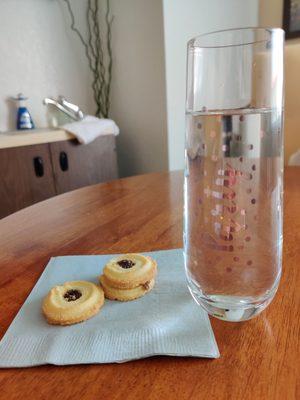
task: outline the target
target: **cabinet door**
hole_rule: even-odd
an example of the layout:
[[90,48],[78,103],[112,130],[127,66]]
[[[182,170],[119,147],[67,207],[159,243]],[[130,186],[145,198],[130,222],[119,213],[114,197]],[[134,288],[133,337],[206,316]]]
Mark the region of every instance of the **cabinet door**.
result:
[[16,211],[32,204],[56,195],[50,157],[49,144],[41,144],[14,148],[0,149],[0,218],[4,217]]
[[71,140],[51,143],[50,147],[57,193],[63,193],[77,188],[118,178],[115,137],[111,135],[99,137],[91,143],[86,145],[79,144],[77,140]]

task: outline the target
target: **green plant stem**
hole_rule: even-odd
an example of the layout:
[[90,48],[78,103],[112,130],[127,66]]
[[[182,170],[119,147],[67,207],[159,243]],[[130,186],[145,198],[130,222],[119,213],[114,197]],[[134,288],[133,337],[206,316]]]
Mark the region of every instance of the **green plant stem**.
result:
[[96,104],[96,116],[107,118],[109,114],[110,104],[110,96],[112,76],[112,58],[111,35],[111,30],[113,19],[110,14],[110,1],[106,0],[106,9],[104,18],[106,34],[106,58],[103,49],[102,31],[101,33],[100,28],[99,0],[88,0],[87,3],[86,17],[87,25],[87,39],[85,39],[83,35],[76,26],[75,19],[70,0],[62,0],[67,4],[67,9],[71,19],[71,23],[70,28],[78,37],[84,48],[89,67],[92,73],[93,78],[92,83],[93,97]]

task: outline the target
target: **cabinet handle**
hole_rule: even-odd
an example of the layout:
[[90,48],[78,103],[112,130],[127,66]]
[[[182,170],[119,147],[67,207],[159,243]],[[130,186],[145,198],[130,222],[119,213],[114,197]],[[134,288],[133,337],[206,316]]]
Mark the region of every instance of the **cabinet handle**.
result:
[[35,157],[33,160],[34,167],[35,173],[37,177],[42,177],[44,174],[44,166],[42,157]]
[[67,171],[69,167],[68,164],[68,157],[66,153],[62,151],[63,152],[60,152],[59,160],[60,166],[62,171]]

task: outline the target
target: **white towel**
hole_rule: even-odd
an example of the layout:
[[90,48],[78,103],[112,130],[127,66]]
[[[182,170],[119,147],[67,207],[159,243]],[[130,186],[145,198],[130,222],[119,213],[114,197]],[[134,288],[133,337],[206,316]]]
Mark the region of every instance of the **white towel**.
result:
[[66,124],[62,126],[62,128],[74,135],[81,144],[86,144],[90,143],[94,140],[99,136],[104,135],[119,135],[119,128],[113,120],[109,119],[100,119],[94,116],[86,115],[82,120]]
[[291,155],[289,159],[288,164],[290,166],[300,166],[300,148],[299,150]]

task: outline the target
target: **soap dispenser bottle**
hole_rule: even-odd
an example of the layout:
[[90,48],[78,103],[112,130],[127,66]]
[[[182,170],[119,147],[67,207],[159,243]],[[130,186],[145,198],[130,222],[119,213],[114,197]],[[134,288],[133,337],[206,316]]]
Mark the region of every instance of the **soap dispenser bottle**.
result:
[[12,98],[18,102],[17,121],[17,129],[20,130],[34,129],[34,124],[30,114],[26,106],[25,107],[26,100],[29,98],[25,97],[22,93],[19,93],[16,98]]

